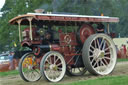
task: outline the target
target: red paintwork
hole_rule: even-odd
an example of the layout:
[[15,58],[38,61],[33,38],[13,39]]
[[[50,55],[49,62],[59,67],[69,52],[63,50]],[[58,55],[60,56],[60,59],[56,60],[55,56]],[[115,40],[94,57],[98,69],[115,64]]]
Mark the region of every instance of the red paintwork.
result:
[[80,39],[83,45],[85,41],[90,35],[91,35],[95,33],[95,30],[94,29],[91,25],[85,24],[80,28]]
[[[51,51],[57,51],[61,53],[61,55],[62,53],[66,62],[70,61],[68,64],[73,64],[74,62],[73,60],[71,61],[70,60],[73,56],[78,55],[82,55],[78,53],[79,54],[76,54],[76,50],[75,50],[77,45],[79,45],[79,44],[76,39],[76,34],[75,32],[65,33],[61,32],[63,31],[59,31],[59,44],[53,44],[49,42],[49,46]],[[92,27],[92,26],[85,24],[80,28],[80,35],[79,35],[82,42],[83,44],[84,42],[90,35],[95,33]],[[27,46],[31,47],[32,45],[41,45],[41,41],[42,42],[39,38],[39,40],[35,40],[31,41],[29,37],[29,28],[27,28],[24,30],[27,34],[26,38],[25,36],[24,39],[21,44],[23,46],[27,45]],[[33,39],[38,38],[40,37],[38,36],[37,36],[36,32],[36,28],[32,28],[32,31]],[[32,47],[33,48],[33,52],[36,48],[38,49],[36,53],[35,51],[34,54],[38,56],[41,52],[40,49],[41,48],[36,47]],[[42,58],[43,53],[42,55],[40,55]]]
[[56,44],[52,44],[50,50],[56,51],[60,51],[61,50],[60,46]]
[[60,40],[59,38],[60,44],[60,46],[65,46],[72,45],[70,46],[74,45],[77,45],[76,38],[76,34],[74,33],[62,33],[58,34],[60,35]]
[[[64,56],[65,61],[68,62],[74,55],[75,57],[76,49],[75,51],[75,46],[79,45],[78,44],[76,40],[76,34],[72,32],[70,33],[62,33],[58,34],[60,35],[60,40],[59,38],[60,44],[60,49],[61,47],[60,51]],[[71,60],[69,64],[73,64],[74,63],[73,60],[72,61]]]
[[9,62],[6,64],[0,64],[0,72],[10,71],[9,70],[10,63]]
[[39,55],[41,51],[42,50],[38,47],[33,47],[33,49],[31,50],[33,50],[35,55]]

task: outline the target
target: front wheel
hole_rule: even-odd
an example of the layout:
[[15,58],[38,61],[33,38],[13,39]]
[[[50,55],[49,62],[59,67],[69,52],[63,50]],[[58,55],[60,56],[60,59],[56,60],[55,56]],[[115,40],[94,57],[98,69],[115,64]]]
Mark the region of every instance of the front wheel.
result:
[[115,45],[111,38],[108,36],[104,34],[93,34],[95,35],[91,35],[85,42],[83,48],[82,56],[83,60],[85,66],[89,72],[95,75],[106,75],[112,72],[116,64],[117,56]]
[[39,69],[39,65],[36,61],[36,58],[33,53],[27,53],[24,55],[23,56],[20,61],[19,64],[19,72],[22,79],[28,82],[38,81],[41,77],[40,71]]
[[46,53],[43,57],[41,61],[40,67],[41,73],[44,77],[46,80],[53,82],[57,82],[61,80],[64,76],[66,71],[66,65],[65,61],[63,57],[60,53],[53,51],[49,51],[51,52]]

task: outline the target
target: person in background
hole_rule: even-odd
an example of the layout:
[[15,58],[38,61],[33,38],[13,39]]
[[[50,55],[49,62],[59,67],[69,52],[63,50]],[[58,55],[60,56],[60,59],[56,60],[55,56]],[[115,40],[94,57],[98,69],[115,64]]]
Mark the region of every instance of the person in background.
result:
[[98,23],[100,24],[97,24],[97,30],[96,28],[97,33],[104,33],[105,31],[104,32],[105,27],[102,23]]
[[10,70],[14,70],[15,69],[14,66],[13,57],[14,53],[12,52],[10,52],[9,56],[10,62],[9,70],[10,68]]
[[127,53],[126,45],[122,44],[120,49],[121,51],[121,58],[126,58],[126,51]]
[[118,45],[115,45],[116,48],[116,52],[118,52],[119,48],[118,50]]
[[127,49],[126,50],[126,45],[123,45],[124,54],[126,55]]

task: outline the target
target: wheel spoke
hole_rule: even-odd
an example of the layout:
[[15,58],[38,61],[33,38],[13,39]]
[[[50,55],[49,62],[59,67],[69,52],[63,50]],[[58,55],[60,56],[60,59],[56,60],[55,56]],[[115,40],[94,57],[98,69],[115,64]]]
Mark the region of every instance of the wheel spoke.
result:
[[81,69],[78,67],[79,72],[81,72]]
[[97,40],[94,40],[95,48],[97,48],[96,41]]
[[101,66],[99,64],[99,60],[97,60],[97,67]]
[[23,71],[23,73],[28,75],[30,71],[25,69],[25,71]]
[[110,52],[107,52],[103,55],[107,55],[111,53]]
[[52,74],[50,69],[49,69],[46,71],[45,72],[48,76]]
[[31,79],[33,79],[33,74],[34,73],[30,72]]
[[105,63],[101,60],[103,59],[100,60],[102,64],[106,67]]
[[50,62],[52,65],[52,60],[50,55]]
[[54,75],[55,80],[58,76],[58,73],[60,72],[54,71],[55,77]]
[[102,40],[100,44],[100,48],[101,47],[104,41],[103,37],[102,39],[101,37]]
[[54,55],[54,66],[56,62],[55,63],[56,59],[55,61],[56,58],[56,55]]
[[32,71],[33,76],[32,74],[33,78],[37,77],[35,76],[37,75],[33,72]]
[[103,57],[106,59],[110,60],[112,58],[108,57]]
[[99,40],[97,38],[97,44],[99,49],[100,49],[99,46],[100,48],[99,44]]
[[90,49],[89,51],[92,53],[94,52]]
[[51,64],[47,58],[46,62],[49,64]]
[[90,47],[94,50],[95,48],[92,44]]
[[110,46],[104,49],[104,51],[106,51],[110,49],[112,47]]
[[58,56],[54,64],[56,64],[56,63],[59,59]]
[[99,71],[100,69],[99,60],[97,60],[97,66],[96,70]]
[[59,64],[56,65],[58,66],[62,65],[61,61]]
[[96,66],[97,62],[98,61],[96,61],[93,66],[94,68]]
[[35,72],[39,74],[41,73],[35,69]]
[[93,58],[95,56],[89,56],[89,58]]
[[57,69],[62,71],[62,68],[57,67],[59,68]]
[[107,59],[102,58],[104,61],[106,65],[108,65],[108,61],[105,60]]
[[104,49],[106,45],[105,41],[106,42],[103,37],[102,40],[100,44],[100,49],[103,50],[104,50]]
[[94,57],[91,61],[91,64],[94,62],[95,58]]

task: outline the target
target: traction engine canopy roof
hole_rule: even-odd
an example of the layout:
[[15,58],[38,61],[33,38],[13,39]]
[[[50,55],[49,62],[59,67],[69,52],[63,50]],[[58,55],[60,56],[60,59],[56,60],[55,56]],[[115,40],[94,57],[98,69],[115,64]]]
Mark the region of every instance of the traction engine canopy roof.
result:
[[66,25],[64,24],[69,25],[75,25],[76,21],[77,23],[78,24],[88,22],[95,22],[93,23],[100,22],[119,22],[119,18],[117,17],[101,16],[95,16],[81,15],[77,15],[61,14],[51,14],[35,13],[28,13],[24,15],[20,15],[10,20],[9,23],[12,24],[16,25],[18,24],[17,22],[18,20],[22,20],[21,25],[29,25],[28,17],[29,18],[33,19],[32,20],[32,24],[33,24],[40,22],[44,22],[42,23],[47,25],[47,24],[62,25]]

